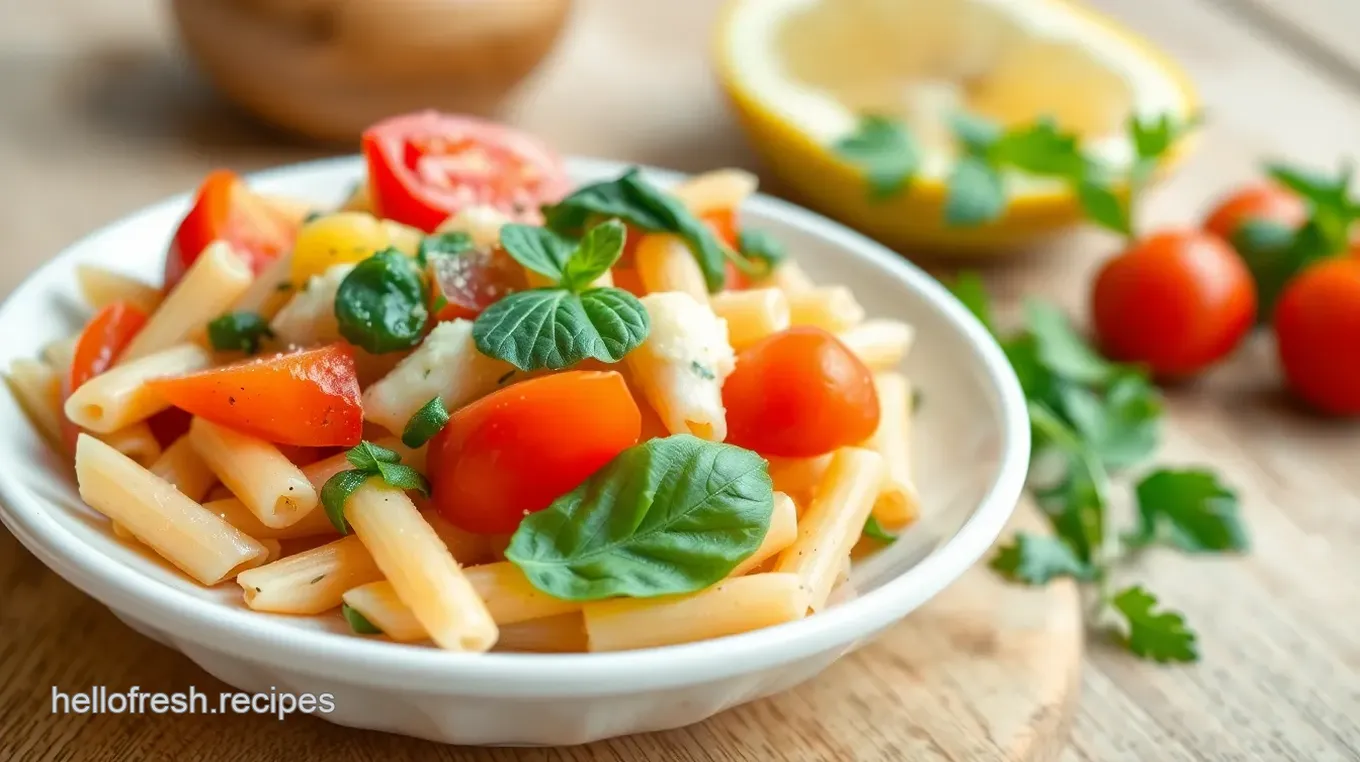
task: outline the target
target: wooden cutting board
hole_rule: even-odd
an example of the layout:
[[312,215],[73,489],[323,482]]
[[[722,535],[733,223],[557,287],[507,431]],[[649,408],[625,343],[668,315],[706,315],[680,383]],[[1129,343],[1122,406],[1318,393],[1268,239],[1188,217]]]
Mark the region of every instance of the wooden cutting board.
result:
[[[1082,650],[1082,630],[1077,591],[1068,583],[1035,590],[1009,585],[981,565],[898,626],[794,691],[736,708],[693,727],[559,749],[478,749],[443,746],[381,733],[341,728],[311,717],[295,716],[283,721],[261,716],[51,715],[50,690],[81,691],[100,684],[115,692],[137,685],[144,691],[229,690],[179,654],[138,635],[23,551],[8,533],[0,532],[0,594],[10,637],[0,661],[13,668],[13,677],[0,682],[0,760],[50,759],[69,753],[85,761],[201,759],[255,761],[286,758],[341,762],[453,760],[693,761],[836,760],[913,760],[1050,762],[1061,752],[1074,711]],[[1012,524],[1033,526],[1039,521],[1025,505]]]

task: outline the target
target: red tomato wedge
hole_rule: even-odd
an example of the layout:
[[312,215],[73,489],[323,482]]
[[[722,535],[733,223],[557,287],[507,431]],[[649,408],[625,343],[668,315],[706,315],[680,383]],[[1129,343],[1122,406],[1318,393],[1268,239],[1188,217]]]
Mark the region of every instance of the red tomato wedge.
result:
[[175,285],[207,246],[215,240],[225,240],[249,262],[257,275],[278,257],[290,249],[296,236],[298,222],[286,211],[274,208],[268,200],[252,192],[241,178],[229,170],[215,170],[207,176],[198,190],[193,206],[182,221],[174,236],[167,257],[164,274],[165,286],[167,290]]
[[278,444],[317,447],[357,445],[362,436],[363,423],[359,384],[356,374],[353,349],[345,343],[338,343],[320,348],[259,358],[183,376],[152,380],[150,386],[175,406],[210,421]]
[[362,151],[366,161],[373,205],[378,215],[431,233],[449,216],[468,206],[489,206],[516,217],[526,212],[535,213],[539,205],[556,201],[570,189],[561,157],[535,138],[514,129],[474,118],[427,111],[389,118],[370,127],[362,136]]
[[[63,398],[67,397],[84,383],[111,368],[123,350],[144,326],[148,316],[142,309],[128,302],[116,302],[106,306],[93,316],[78,336],[67,378],[63,380]],[[63,438],[67,445],[73,448],[80,428],[62,416]]]
[[502,248],[482,249],[467,250],[457,255],[433,257],[430,264],[432,311],[437,320],[473,319],[489,306],[511,292],[528,287],[524,271]]
[[448,520],[467,531],[484,534],[513,533],[525,515],[548,507],[555,499],[572,490],[625,449],[637,443],[641,429],[641,414],[622,376],[616,372],[572,371],[523,381],[496,392],[457,411],[442,431],[431,440],[427,454],[434,505]]

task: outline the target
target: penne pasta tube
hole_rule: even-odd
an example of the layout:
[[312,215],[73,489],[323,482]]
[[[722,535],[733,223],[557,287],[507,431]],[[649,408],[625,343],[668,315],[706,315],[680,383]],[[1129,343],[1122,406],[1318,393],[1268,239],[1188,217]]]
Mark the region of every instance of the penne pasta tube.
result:
[[635,269],[647,293],[670,292],[679,292],[687,294],[699,302],[707,302],[708,291],[703,272],[685,241],[677,235],[653,233],[642,235],[635,252]]
[[919,513],[919,503],[910,469],[909,442],[910,409],[912,393],[909,380],[900,373],[885,372],[875,374],[874,379],[880,405],[880,426],[865,445],[880,453],[885,463],[885,478],[871,514],[886,531],[897,532],[915,520]]
[[781,290],[773,288],[765,288],[739,291],[728,291],[713,295],[709,303],[715,313],[727,322],[729,339],[734,350],[739,351],[774,333],[784,330],[790,326],[790,310],[788,298]]
[[447,549],[404,492],[371,479],[351,495],[345,507],[346,517],[382,572],[437,645],[448,650],[474,652],[488,651],[497,639],[497,628],[486,606]]
[[318,492],[299,469],[271,443],[216,424],[196,416],[192,421],[188,435],[195,451],[223,484],[227,486],[264,525],[279,528],[295,523],[318,505]]
[[840,333],[837,337],[871,369],[879,370],[893,367],[899,364],[909,352],[915,336],[915,330],[911,325],[900,321],[881,319],[871,319]]
[[762,543],[753,554],[738,564],[729,574],[728,578],[741,576],[750,572],[791,545],[797,539],[797,510],[793,500],[787,495],[781,492],[775,492],[773,510],[770,523]]
[[755,288],[771,287],[780,289],[790,296],[811,291],[816,288],[815,284],[800,266],[792,260],[787,260],[782,263],[768,276],[751,284]]
[[5,376],[5,380],[12,394],[38,432],[56,449],[65,451],[62,435],[62,423],[64,415],[62,407],[62,386],[60,377],[54,368],[41,361],[21,358],[14,360]]
[[216,476],[194,449],[187,434],[180,437],[167,448],[149,467],[150,471],[173,485],[187,497],[200,503],[217,482]]
[[430,639],[428,634],[409,608],[400,600],[391,584],[385,580],[379,580],[356,587],[343,594],[343,602],[357,611],[366,619],[381,630],[384,635],[397,642],[417,642]]
[[819,287],[810,290],[789,294],[792,325],[818,327],[833,333],[843,332],[863,322],[866,314],[849,287],[835,285]]
[[726,168],[706,172],[690,178],[671,189],[671,194],[681,201],[696,216],[727,210],[735,210],[749,197],[757,191],[758,179],[751,173],[740,169]]
[[128,529],[132,534],[191,577],[205,585],[216,585],[239,567],[265,555],[268,551],[259,542],[239,531],[182,494],[174,487],[106,444],[83,433],[78,438],[75,457],[76,474],[81,497],[87,504]]
[[876,452],[858,448],[842,448],[834,453],[823,482],[799,524],[798,539],[778,556],[774,572],[797,574],[808,594],[808,604],[815,612],[824,608],[842,564],[862,532],[884,479],[885,468],[882,457]]
[[533,587],[519,567],[510,562],[502,561],[496,563],[467,567],[463,571],[473,588],[485,603],[494,622],[498,625],[504,625],[579,611],[581,603],[555,598]]
[[79,339],[78,334],[51,342],[42,348],[42,359],[54,369],[61,377],[65,377],[69,372],[74,356],[76,345]]
[[456,561],[464,567],[487,563],[494,558],[485,536],[468,532],[457,527],[435,511],[424,511],[423,515],[430,526],[439,537]]
[[[336,474],[353,468],[345,453],[341,452],[327,458],[314,462],[302,467],[302,472],[317,491],[321,490],[327,480]],[[426,467],[424,449],[414,449],[406,447],[398,438],[389,436],[372,440],[376,445],[393,451],[400,455],[402,463],[410,466],[423,473]]]
[[355,587],[382,579],[382,574],[358,537],[348,536],[309,550],[239,573],[235,581],[243,587],[245,604],[253,610],[288,614],[313,615],[339,607],[345,592]]
[[317,508],[309,511],[294,523],[284,527],[268,527],[241,501],[234,497],[225,497],[204,502],[204,507],[247,534],[258,539],[293,539],[333,535],[338,536],[338,532],[323,509]]
[[302,284],[293,284],[290,280],[293,256],[289,253],[278,257],[252,281],[250,285],[233,304],[231,310],[237,312],[249,312],[261,315],[264,320],[271,320],[289,300],[296,289],[301,288]]
[[141,358],[129,363],[121,363],[86,382],[71,393],[64,405],[65,416],[78,426],[97,433],[108,434],[146,419],[171,406],[146,383],[152,379],[187,374],[209,367],[213,359],[207,350],[192,344],[182,344]]
[[149,469],[162,455],[162,448],[146,422],[140,421],[111,433],[95,435],[99,439],[130,458],[139,465]]
[[774,573],[730,578],[696,594],[645,599],[613,599],[587,603],[582,609],[590,652],[602,652],[665,646],[720,637],[762,628],[803,618],[809,608],[807,594],[798,575]]
[[822,481],[831,462],[832,454],[803,458],[768,457],[769,471],[775,489],[791,496],[800,507],[810,501],[813,494]]
[[687,433],[711,441],[723,441],[727,434],[726,415],[722,400],[722,383],[735,367],[735,356],[728,341],[726,323],[709,309],[706,302],[698,302],[687,294],[670,292],[649,294],[641,299],[651,321],[650,334],[644,342],[626,356],[625,362],[633,381],[671,434]]
[[191,339],[211,321],[229,310],[250,285],[253,277],[250,267],[223,241],[215,241],[205,249],[122,353],[118,364],[122,365],[153,354]]
[[96,311],[116,302],[128,302],[149,314],[159,306],[163,295],[160,289],[132,277],[93,265],[81,264],[76,267],[76,278],[82,297],[89,306]]
[[587,651],[587,640],[582,615],[577,612],[522,622],[502,627],[494,650],[501,651],[552,653],[578,653]]

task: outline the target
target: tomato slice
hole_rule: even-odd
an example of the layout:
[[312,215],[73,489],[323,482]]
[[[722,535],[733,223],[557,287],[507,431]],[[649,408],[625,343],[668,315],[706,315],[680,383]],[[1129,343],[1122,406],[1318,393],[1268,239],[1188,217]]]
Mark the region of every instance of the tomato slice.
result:
[[362,150],[366,161],[373,205],[378,215],[431,233],[447,218],[467,206],[489,206],[516,217],[525,212],[535,212],[540,204],[556,201],[570,188],[561,157],[535,138],[511,128],[473,118],[426,111],[389,118],[370,127],[362,136]]
[[622,376],[616,372],[572,371],[527,380],[505,388],[457,411],[442,431],[431,441],[428,452],[429,476],[433,489],[433,504],[448,520],[467,531],[483,534],[513,533],[525,515],[548,507],[553,500],[572,490],[625,449],[637,443],[641,429],[641,414]]
[[198,191],[193,206],[183,219],[173,238],[166,260],[164,282],[167,290],[175,285],[207,246],[215,240],[224,240],[231,244],[234,250],[246,258],[255,273],[259,274],[279,256],[290,249],[297,233],[298,221],[287,210],[275,208],[270,201],[252,192],[240,177],[228,170],[215,170],[206,177]]
[[[115,302],[106,306],[93,316],[78,336],[67,378],[63,380],[63,399],[86,382],[112,367],[121,353],[145,324],[148,314],[137,306],[127,302]],[[63,438],[67,445],[73,448],[80,428],[62,416]]]
[[308,447],[353,446],[361,440],[363,425],[360,391],[352,347],[342,342],[320,348],[259,358],[183,376],[149,381],[152,388],[175,406],[213,422],[275,443]]
[[458,254],[432,257],[429,266],[433,287],[430,292],[433,300],[431,309],[437,320],[473,319],[492,304],[513,291],[527,288],[527,283],[524,271],[502,248],[473,248]]

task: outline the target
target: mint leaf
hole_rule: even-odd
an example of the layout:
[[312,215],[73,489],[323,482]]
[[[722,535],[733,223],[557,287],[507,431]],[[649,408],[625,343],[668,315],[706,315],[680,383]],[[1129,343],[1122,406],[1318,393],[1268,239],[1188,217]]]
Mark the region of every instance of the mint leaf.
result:
[[410,258],[395,249],[388,248],[358,263],[342,280],[336,294],[334,309],[341,337],[374,355],[413,348],[423,337],[429,317],[426,286],[421,272]]
[[1011,543],[1004,545],[990,563],[991,567],[1012,581],[1033,585],[1043,585],[1056,578],[1066,576],[1082,581],[1094,579],[1094,568],[1077,556],[1069,545],[1057,538],[1020,532]]
[[895,542],[898,536],[891,533],[884,529],[875,517],[871,515],[867,520],[862,532],[863,535],[880,542],[889,543]]
[[561,280],[567,263],[576,247],[575,242],[546,228],[519,224],[505,224],[500,231],[501,245],[514,260],[529,270],[549,278],[556,282]]
[[1057,376],[1077,383],[1098,384],[1110,378],[1117,368],[1102,357],[1077,333],[1064,313],[1055,306],[1035,300],[1028,300],[1025,305],[1026,324],[1036,343],[1040,361]]
[[991,313],[990,302],[985,286],[980,275],[973,271],[964,271],[959,274],[950,286],[950,290],[954,295],[984,326],[989,332],[995,335],[996,331]]
[[455,256],[476,248],[470,234],[463,232],[449,232],[428,235],[422,238],[416,253],[416,261],[421,269],[425,269],[431,261],[444,256]]
[[590,356],[608,363],[620,362],[627,353],[641,344],[650,333],[650,317],[645,308],[637,298],[623,289],[604,287],[584,291],[579,296],[584,311],[591,324],[597,331],[604,349]]
[[773,508],[773,491],[766,460],[749,450],[684,435],[649,440],[626,450],[576,489],[554,501],[547,509],[526,515],[505,553],[507,559],[519,566],[534,587],[557,598],[575,601],[597,600],[619,596],[644,597],[695,592],[716,583],[758,548],[768,528]]
[[357,610],[350,606],[346,603],[342,603],[341,610],[341,614],[356,634],[375,635],[383,634],[382,630],[375,625],[365,617]]
[[1163,113],[1155,117],[1141,117],[1136,114],[1130,117],[1128,123],[1128,132],[1138,160],[1156,162],[1160,161],[1186,134],[1199,125],[1200,120],[1197,116],[1183,122],[1169,114]]
[[1246,551],[1250,544],[1246,529],[1239,512],[1237,494],[1220,482],[1216,474],[1202,469],[1173,470],[1164,469],[1153,472],[1138,483],[1135,491],[1140,522],[1138,530],[1126,540],[1136,546],[1146,545],[1160,538],[1183,551],[1195,553],[1206,552]]
[[890,117],[875,115],[863,115],[853,132],[837,141],[833,146],[834,150],[864,172],[870,188],[870,197],[875,200],[886,199],[904,192],[909,186],[919,168],[921,156],[915,141],[902,123]]
[[1076,183],[1074,190],[1085,214],[1093,223],[1126,237],[1132,236],[1132,224],[1129,206],[1109,184],[1093,177],[1084,177]]
[[511,294],[497,302],[479,315],[473,325],[473,337],[479,351],[488,356],[506,361],[521,370],[562,370],[590,357],[613,364],[645,340],[651,326],[645,309],[632,294],[617,288],[589,289],[579,295],[563,289],[532,289]]
[[753,228],[745,228],[739,233],[738,240],[739,255],[751,266],[753,275],[759,277],[770,273],[788,257],[782,243],[765,231]]
[[1063,410],[1079,434],[1106,468],[1117,469],[1133,465],[1151,456],[1158,446],[1162,408],[1160,394],[1141,374],[1126,373],[1117,377],[1102,396],[1085,387],[1069,386],[1062,390]]
[[1078,138],[1073,134],[1062,132],[1051,118],[1043,117],[1030,125],[1021,127],[1005,133],[994,145],[990,153],[994,162],[1007,166],[1011,166],[1031,174],[1047,177],[1071,178],[1083,175],[1087,162],[1080,150]]
[[365,440],[346,452],[346,458],[355,468],[371,474],[377,473],[381,463],[398,464],[401,459],[400,455],[394,451]]
[[1180,613],[1167,611],[1155,612],[1154,608],[1158,603],[1157,598],[1139,585],[1124,589],[1116,594],[1111,601],[1113,608],[1123,616],[1128,632],[1119,638],[1129,650],[1140,657],[1159,662],[1194,662],[1199,660],[1195,633],[1187,628],[1184,618]]
[[948,190],[945,208],[945,223],[954,227],[975,227],[996,220],[1003,214],[1006,204],[1006,195],[1000,171],[979,157],[966,156],[957,161],[948,180]]
[[610,269],[618,259],[624,248],[626,228],[618,219],[611,219],[589,229],[566,261],[561,273],[560,286],[572,291],[580,291],[588,287],[592,282]]
[[261,315],[251,312],[233,312],[222,315],[207,324],[207,334],[213,349],[220,351],[241,351],[251,355],[258,352],[262,339],[275,337],[268,323]]
[[1002,138],[1004,130],[993,121],[980,116],[963,112],[958,112],[950,116],[949,123],[952,131],[967,155],[982,158],[988,157],[994,147]]
[[440,431],[450,421],[450,416],[440,396],[436,395],[418,410],[413,415],[404,428],[401,438],[404,445],[413,449],[424,445]]
[[359,470],[347,470],[335,474],[324,483],[320,495],[322,506],[331,522],[340,534],[345,535],[349,534],[349,526],[344,514],[344,506],[349,497],[374,474]]
[[430,485],[424,475],[407,465],[377,462],[377,472],[387,485],[404,490],[415,490],[421,492],[426,498],[430,498]]

